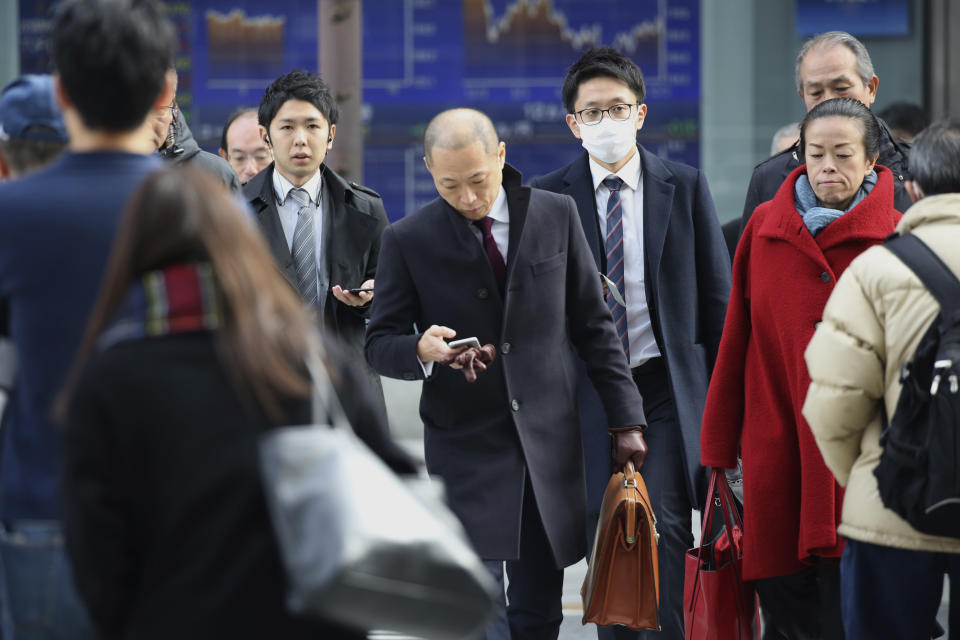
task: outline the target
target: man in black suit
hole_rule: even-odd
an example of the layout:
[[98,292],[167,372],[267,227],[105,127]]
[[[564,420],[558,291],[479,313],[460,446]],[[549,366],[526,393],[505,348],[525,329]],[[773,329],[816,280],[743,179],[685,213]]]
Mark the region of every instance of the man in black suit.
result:
[[[265,92],[258,110],[261,133],[273,152],[274,162],[249,181],[243,189],[281,272],[307,303],[319,313],[327,329],[338,336],[355,358],[362,362],[365,324],[369,313],[380,246],[380,236],[388,221],[379,194],[365,187],[346,181],[323,164],[327,151],[334,145],[339,109],[329,88],[317,74],[294,70],[277,79]],[[367,368],[373,396],[383,417],[386,413],[379,377]]]
[[[658,521],[659,540],[661,633],[650,637],[684,639],[682,607],[685,551],[692,546],[691,523],[692,508],[702,508],[703,474],[699,462],[700,424],[711,370],[717,353],[731,281],[729,258],[706,180],[696,168],[661,159],[637,144],[636,137],[647,111],[642,73],[630,59],[611,48],[590,49],[569,69],[562,90],[570,130],[587,151],[569,165],[531,182],[533,186],[574,197],[596,268],[606,275],[605,294],[635,381],[643,397],[649,428],[645,435],[651,450],[642,471]],[[592,529],[610,471],[607,443],[594,435],[605,419],[595,392],[584,376],[580,376],[579,396],[592,516],[587,525]],[[636,637],[636,633],[617,626],[616,637]]]
[[[522,187],[520,173],[505,163],[505,149],[487,116],[467,108],[442,112],[431,121],[425,133],[425,161],[441,197],[387,228],[383,234],[377,295],[367,333],[366,356],[380,374],[403,379],[425,379],[419,411],[425,424],[425,452],[428,471],[445,480],[452,506],[495,578],[502,584],[504,560],[509,581],[509,607],[501,609],[486,631],[487,638],[556,638],[562,618],[560,603],[563,569],[583,557],[586,545],[583,525],[585,495],[582,454],[575,403],[575,347],[603,401],[609,420],[596,428],[605,439],[609,424],[618,465],[632,457],[639,466],[644,456],[642,399],[631,379],[610,314],[601,297],[597,274],[571,198]],[[497,345],[497,358],[471,385],[460,372],[442,364],[459,351],[445,341],[457,335]]]

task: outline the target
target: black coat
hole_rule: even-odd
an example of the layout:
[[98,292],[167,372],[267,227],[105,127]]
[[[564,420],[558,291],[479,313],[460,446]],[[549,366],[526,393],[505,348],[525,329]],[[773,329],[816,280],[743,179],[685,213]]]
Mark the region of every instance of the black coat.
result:
[[[62,502],[66,542],[78,591],[103,639],[313,638],[351,636],[322,623],[294,619],[284,610],[285,580],[268,515],[258,470],[257,437],[278,423],[265,417],[249,392],[240,393],[218,357],[212,333],[198,332],[119,343],[95,357],[79,383],[64,433]],[[413,463],[389,439],[385,425],[370,412],[369,405],[357,392],[359,376],[341,363],[336,366],[340,383],[339,394],[358,434],[398,472],[413,472]],[[287,401],[282,424],[305,424],[311,422],[308,400]]]
[[[321,166],[324,193],[323,226],[321,237],[324,243],[323,254],[330,285],[340,285],[345,288],[354,288],[376,277],[381,235],[388,222],[382,200],[376,192],[355,183],[346,181],[333,171]],[[272,163],[243,186],[244,198],[249,202],[279,270],[298,294],[296,267],[281,224],[273,184],[274,163]],[[328,289],[324,306],[323,323],[351,353],[356,362],[365,363],[363,352],[366,323],[371,306],[353,307],[340,303]],[[380,379],[365,366],[372,399],[385,419],[386,411]]]
[[[662,159],[638,145],[642,169],[643,199],[643,235],[647,302],[657,346],[664,359],[681,427],[689,497],[694,506],[700,504],[697,494],[702,491],[704,474],[699,464],[700,425],[711,371],[717,355],[731,283],[731,267],[713,202],[704,175],[692,167]],[[593,180],[587,153],[583,153],[573,163],[532,181],[532,186],[572,196],[576,202],[580,220],[597,270],[606,271],[606,255],[600,231]],[[596,508],[609,475],[609,460],[604,447],[587,444],[588,470],[598,469],[596,479],[591,473],[591,497],[596,499]],[[602,421],[602,416],[587,418],[592,422]]]
[[[439,364],[424,384],[419,410],[425,425],[425,451],[428,470],[446,481],[453,511],[461,518],[479,554],[486,559],[518,558],[521,509],[526,472],[558,567],[569,566],[585,554],[585,483],[576,403],[575,346],[604,402],[610,427],[644,424],[642,401],[630,375],[623,350],[598,284],[599,277],[570,198],[520,186],[520,174],[507,165],[503,173],[510,218],[505,296],[501,297],[486,254],[465,219],[440,198],[392,225],[384,232],[377,294],[367,335],[366,357],[382,375],[404,379],[423,378],[416,350],[419,332],[436,323],[455,329],[460,337],[472,337],[498,346],[497,361],[472,384],[466,382],[462,373]],[[606,438],[604,425],[597,427]]]
[[[799,141],[790,148],[766,160],[755,167],[748,189],[741,220],[740,236],[757,206],[772,199],[787,176],[801,164],[799,157]],[[892,170],[894,181],[894,206],[899,211],[906,211],[913,203],[904,186],[904,182],[911,179],[908,165],[910,144],[894,138],[886,124],[878,118],[881,130],[881,146],[877,163]]]

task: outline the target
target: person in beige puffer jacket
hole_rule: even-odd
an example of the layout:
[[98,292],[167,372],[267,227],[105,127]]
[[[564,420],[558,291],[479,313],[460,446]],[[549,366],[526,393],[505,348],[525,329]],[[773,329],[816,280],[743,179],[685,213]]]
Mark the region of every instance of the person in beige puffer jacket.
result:
[[[841,564],[842,603],[846,640],[861,638],[930,638],[941,596],[944,573],[951,575],[951,583],[960,589],[960,539],[921,534],[882,504],[874,472],[881,455],[881,403],[892,417],[901,391],[900,366],[912,359],[918,344],[941,308],[912,271],[883,246],[876,246],[858,256],[839,280],[825,308],[822,321],[804,354],[812,381],[803,409],[826,464],[846,490],[839,533],[849,540]],[[921,199],[908,210],[896,229],[900,234],[913,233],[925,243],[960,277],[960,119],[934,124],[917,138],[912,150],[913,195]],[[949,615],[960,632],[960,597]]]

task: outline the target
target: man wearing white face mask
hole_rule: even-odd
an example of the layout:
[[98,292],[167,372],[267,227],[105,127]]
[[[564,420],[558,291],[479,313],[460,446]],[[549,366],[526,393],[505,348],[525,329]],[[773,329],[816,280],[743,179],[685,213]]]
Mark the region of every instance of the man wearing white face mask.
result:
[[[699,464],[700,425],[710,373],[717,354],[731,282],[729,258],[705,177],[696,168],[659,158],[636,143],[647,113],[643,76],[634,62],[610,47],[588,50],[568,71],[562,90],[568,127],[587,152],[572,163],[531,182],[531,186],[573,196],[598,269],[597,286],[602,286],[637,385],[643,397],[648,426],[646,439],[650,452],[641,470],[658,518],[660,575],[660,632],[650,638],[683,640],[683,605],[684,553],[692,546],[691,509],[703,507],[706,474]],[[603,412],[597,394],[582,374],[578,391],[587,473],[590,540],[610,470],[609,442],[602,437]],[[652,634],[619,627],[599,629],[600,637],[634,638]]]

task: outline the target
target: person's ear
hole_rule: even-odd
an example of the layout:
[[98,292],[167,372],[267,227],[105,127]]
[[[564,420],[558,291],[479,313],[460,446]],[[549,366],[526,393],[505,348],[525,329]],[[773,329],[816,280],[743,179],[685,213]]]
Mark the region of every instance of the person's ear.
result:
[[870,107],[875,100],[877,93],[879,82],[878,76],[873,76],[866,86],[868,93],[869,97],[869,101],[866,106]]
[[580,132],[580,126],[576,119],[576,115],[568,113],[565,117],[565,121],[568,127],[573,134],[577,139],[581,139]]
[[327,143],[327,149],[332,149],[333,143],[336,133],[336,124],[330,126],[328,138]]
[[644,103],[642,103],[637,106],[638,114],[636,128],[637,132],[641,129],[644,123],[647,112],[647,105]]
[[69,108],[72,104],[63,87],[58,73],[53,73],[53,83],[56,102],[58,109],[62,112]]
[[500,141],[498,145],[498,153],[497,151],[499,168],[502,170],[504,166],[505,162],[505,142]]
[[176,96],[177,78],[176,72],[172,70],[168,70],[165,75],[164,85],[156,99],[152,108],[156,111],[169,107],[174,101]]
[[266,128],[262,125],[258,125],[258,129],[261,139],[266,145],[272,149],[272,146],[269,135]]
[[878,155],[871,158],[867,157],[867,166],[864,175],[869,175],[870,172],[873,171],[876,164],[878,160]]

